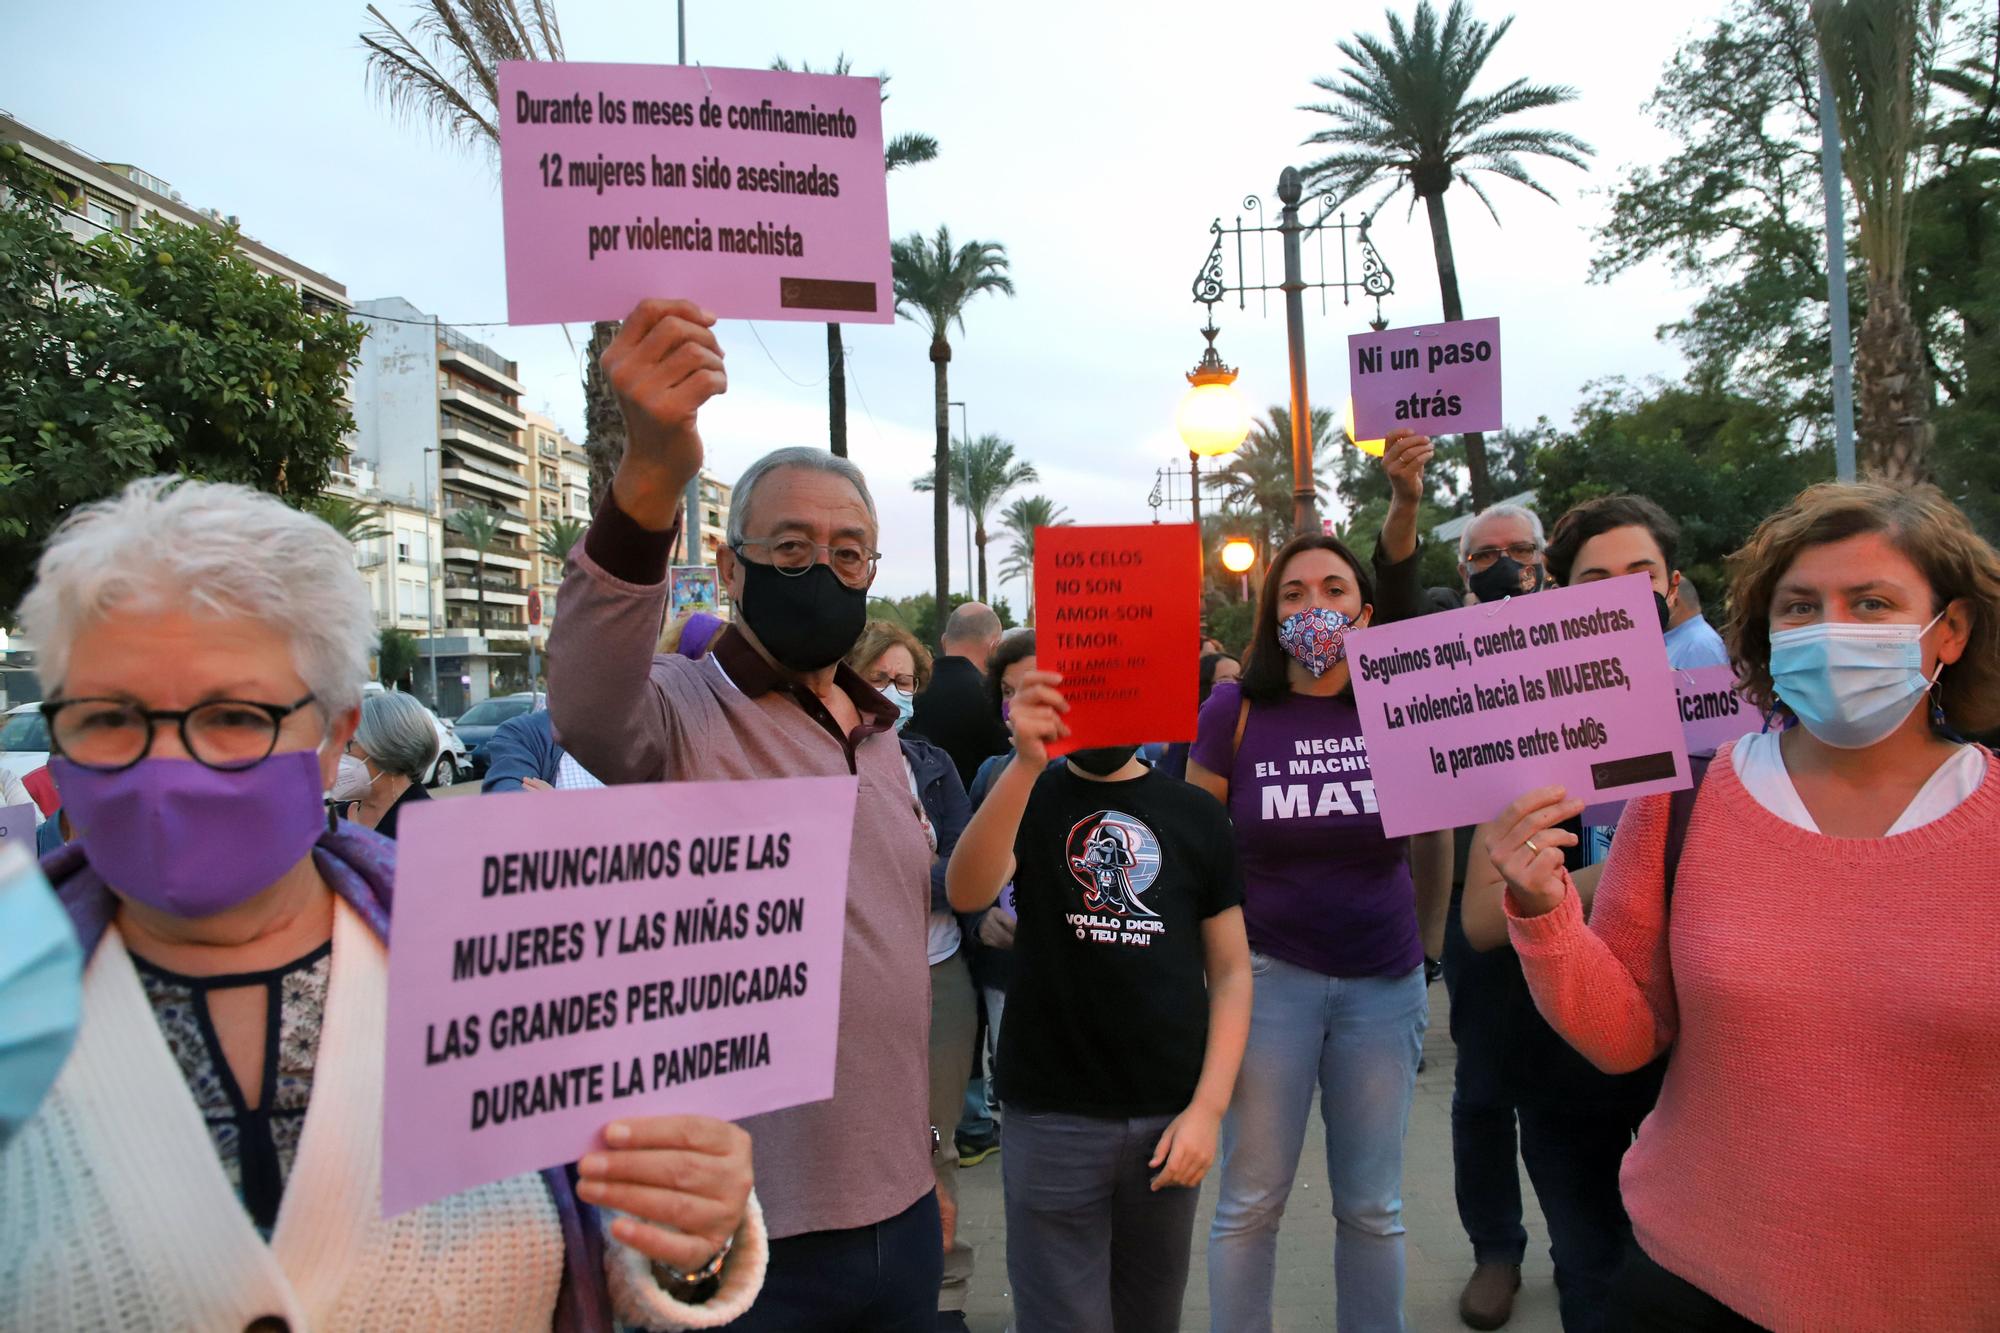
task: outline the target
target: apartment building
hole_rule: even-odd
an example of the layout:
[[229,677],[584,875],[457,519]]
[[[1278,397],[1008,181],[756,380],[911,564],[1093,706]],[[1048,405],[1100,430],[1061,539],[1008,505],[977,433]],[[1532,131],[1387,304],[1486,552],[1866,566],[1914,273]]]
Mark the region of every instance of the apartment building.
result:
[[[448,716],[488,696],[528,687],[528,600],[537,575],[536,493],[539,485],[516,362],[397,296],[354,303],[353,313],[367,331],[351,389],[357,426],[352,464],[372,469],[379,494],[441,516],[435,572],[441,606],[436,652],[441,662],[437,707]],[[496,531],[483,548],[466,529],[461,515],[497,515]]]

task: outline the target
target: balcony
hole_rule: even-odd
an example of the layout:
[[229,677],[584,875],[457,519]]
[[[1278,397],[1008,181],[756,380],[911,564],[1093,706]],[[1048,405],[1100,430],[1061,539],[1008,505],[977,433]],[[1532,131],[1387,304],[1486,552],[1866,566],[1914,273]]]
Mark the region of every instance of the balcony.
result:
[[516,363],[501,356],[493,349],[447,326],[441,326],[438,331],[437,355],[441,364],[447,364],[483,378],[513,393],[525,391],[518,379],[518,367]]
[[439,415],[439,436],[443,443],[474,450],[516,467],[526,467],[530,457],[506,434],[470,418],[441,411]]
[[453,406],[478,415],[481,420],[493,419],[512,430],[519,431],[526,428],[526,419],[517,406],[509,403],[501,396],[478,387],[465,380],[453,378],[440,374],[438,396],[440,404]]
[[[496,550],[487,553],[484,558],[487,566],[492,569],[506,569],[526,572],[532,569],[531,561],[517,554]],[[474,548],[448,536],[443,554],[446,560],[475,564],[480,560],[480,553]]]
[[[485,603],[490,606],[526,606],[528,594],[519,587],[499,585],[490,577],[483,591]],[[447,601],[475,605],[480,601],[482,589],[475,578],[457,578],[447,575],[444,597]]]
[[[508,500],[525,501],[530,493],[526,481],[498,466],[471,459],[447,455],[441,460],[440,479],[472,490],[477,494],[496,494]],[[517,512],[525,513],[516,506],[507,506]]]

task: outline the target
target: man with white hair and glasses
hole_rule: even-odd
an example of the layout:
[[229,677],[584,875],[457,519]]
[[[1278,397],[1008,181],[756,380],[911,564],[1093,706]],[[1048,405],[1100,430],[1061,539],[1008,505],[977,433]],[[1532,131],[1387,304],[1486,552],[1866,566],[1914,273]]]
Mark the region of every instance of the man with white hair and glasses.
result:
[[552,643],[551,711],[559,742],[605,783],[859,775],[860,781],[849,874],[834,1097],[744,1121],[755,1143],[763,1206],[773,1242],[765,1292],[737,1330],[932,1330],[943,1262],[926,1079],[930,1001],[926,922],[931,858],[895,730],[899,710],[841,660],[860,636],[879,555],[875,505],[858,467],[816,448],[782,448],[752,463],[735,486],[727,545],[717,551],[717,570],[738,616],[700,660],[656,653],[679,498],[705,459],[696,414],[727,382],[712,315],[685,301],[649,300],[638,305],[602,358],[628,427],[625,452],[585,539],[572,551]]

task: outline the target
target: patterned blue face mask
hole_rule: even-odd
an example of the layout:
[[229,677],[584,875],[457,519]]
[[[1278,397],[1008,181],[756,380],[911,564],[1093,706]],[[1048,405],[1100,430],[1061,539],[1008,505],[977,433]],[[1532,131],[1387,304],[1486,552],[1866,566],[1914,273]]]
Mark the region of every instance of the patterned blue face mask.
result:
[[1921,639],[1942,617],[1942,612],[1926,625],[1827,622],[1771,633],[1770,672],[1778,695],[1811,735],[1830,746],[1845,749],[1867,749],[1895,732],[1937,680],[1923,676]]
[[75,1036],[81,1009],[81,950],[70,921],[27,849],[14,844],[0,844],[0,1145],[4,1145],[34,1111],[60,1071]]
[[1316,680],[1345,657],[1344,631],[1355,622],[1342,612],[1320,607],[1308,607],[1288,616],[1279,623],[1278,639],[1281,649],[1305,667]]

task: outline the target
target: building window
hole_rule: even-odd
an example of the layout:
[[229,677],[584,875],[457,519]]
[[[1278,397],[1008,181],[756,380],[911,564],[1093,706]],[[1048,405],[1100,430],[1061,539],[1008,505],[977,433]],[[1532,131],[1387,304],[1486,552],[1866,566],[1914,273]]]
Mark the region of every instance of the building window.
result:
[[83,213],[90,221],[109,230],[122,230],[125,226],[125,211],[93,196],[85,196]]

